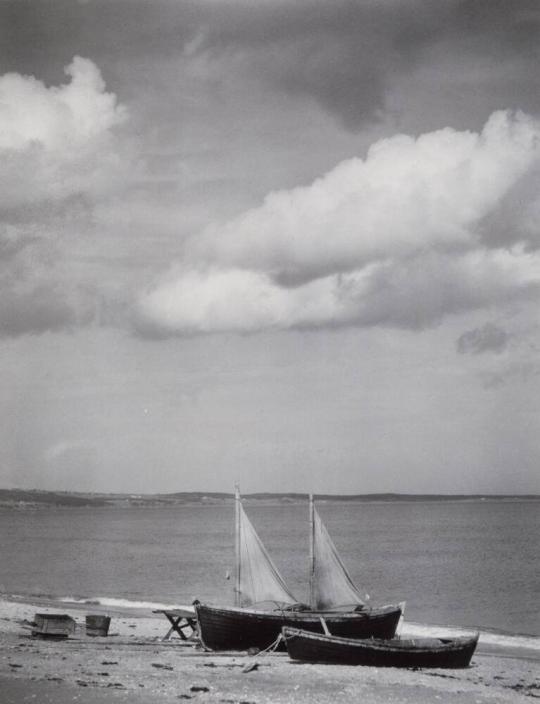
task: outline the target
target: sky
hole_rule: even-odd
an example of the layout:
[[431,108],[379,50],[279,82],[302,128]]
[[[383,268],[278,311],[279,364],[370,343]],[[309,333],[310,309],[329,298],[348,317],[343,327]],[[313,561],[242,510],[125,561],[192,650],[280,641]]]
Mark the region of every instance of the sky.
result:
[[236,481],[244,492],[397,493],[540,493],[540,4],[535,0],[218,0],[3,0],[0,4],[0,416],[0,486],[104,492],[232,491]]

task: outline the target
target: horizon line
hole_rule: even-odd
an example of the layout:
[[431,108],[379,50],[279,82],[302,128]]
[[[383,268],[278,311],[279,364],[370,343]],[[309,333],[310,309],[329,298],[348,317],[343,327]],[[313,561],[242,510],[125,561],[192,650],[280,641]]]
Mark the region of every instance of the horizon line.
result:
[[[246,493],[241,493],[242,497],[275,497],[279,496],[305,498],[311,494],[315,497],[325,498],[386,497],[419,497],[474,498],[508,498],[519,497],[540,498],[540,493],[502,493],[480,492],[469,493],[429,492],[397,492],[379,491],[362,493],[352,492],[331,493],[327,492],[269,491],[254,491]],[[210,496],[226,498],[234,498],[234,492],[197,490],[154,492],[123,490],[125,491],[100,491],[96,490],[90,491],[74,489],[47,489],[12,487],[0,487],[0,492],[21,492],[63,494],[70,494],[149,497],[158,496]]]

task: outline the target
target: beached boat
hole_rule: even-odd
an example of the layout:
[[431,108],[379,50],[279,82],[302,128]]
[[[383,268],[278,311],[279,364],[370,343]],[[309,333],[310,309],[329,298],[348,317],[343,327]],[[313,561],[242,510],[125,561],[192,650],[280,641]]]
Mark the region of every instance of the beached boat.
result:
[[478,643],[478,634],[468,637],[446,638],[426,638],[404,639],[395,638],[390,640],[372,639],[359,640],[331,635],[323,635],[284,626],[282,633],[290,658],[297,661],[349,665],[366,665],[380,667],[422,667],[445,668],[463,668],[468,666]]
[[204,647],[211,650],[244,650],[254,646],[262,650],[273,644],[280,635],[283,626],[324,633],[323,621],[333,633],[350,638],[393,638],[404,607],[400,605],[370,607],[352,581],[337,551],[310,498],[311,537],[310,542],[310,605],[301,604],[290,591],[266,550],[244,510],[237,489],[235,505],[236,527],[235,541],[236,555],[235,607],[217,606],[195,603],[200,639]]
[[333,632],[352,638],[368,638],[375,634],[380,638],[390,638],[394,635],[401,612],[399,607],[391,606],[375,608],[368,608],[359,612],[295,611],[278,608],[271,610],[261,610],[236,607],[218,607],[202,604],[195,604],[200,638],[204,647],[211,650],[246,650],[251,647],[265,649],[275,642],[284,626],[306,629],[304,630],[323,633],[322,618]]

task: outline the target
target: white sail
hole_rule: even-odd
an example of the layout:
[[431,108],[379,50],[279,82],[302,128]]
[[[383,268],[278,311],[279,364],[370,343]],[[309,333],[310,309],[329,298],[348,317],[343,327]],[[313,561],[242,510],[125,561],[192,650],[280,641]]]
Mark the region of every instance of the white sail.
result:
[[315,508],[312,503],[311,511],[312,521],[312,554],[311,597],[311,608],[319,610],[330,610],[338,607],[365,605],[365,600],[353,582],[338,553],[336,548]]
[[237,496],[237,584],[236,605],[245,607],[264,602],[275,602],[279,604],[292,604],[297,603],[297,599],[291,594],[243,509]]

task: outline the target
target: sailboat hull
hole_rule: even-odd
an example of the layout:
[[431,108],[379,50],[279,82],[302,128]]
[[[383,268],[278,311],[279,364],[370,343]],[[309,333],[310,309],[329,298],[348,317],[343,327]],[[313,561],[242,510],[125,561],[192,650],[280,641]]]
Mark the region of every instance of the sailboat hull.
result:
[[372,637],[386,639],[394,636],[402,611],[400,606],[388,606],[376,608],[368,608],[359,612],[325,612],[303,611],[298,612],[277,610],[262,611],[232,607],[215,607],[199,603],[196,607],[199,633],[202,645],[209,650],[246,650],[252,647],[264,649],[274,643],[280,634],[282,627],[298,628],[315,633],[324,633],[321,617],[330,632],[334,635],[355,639]]

